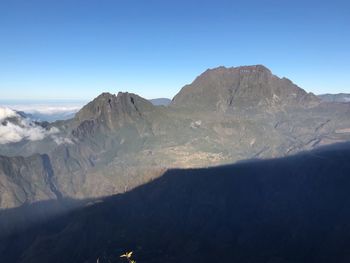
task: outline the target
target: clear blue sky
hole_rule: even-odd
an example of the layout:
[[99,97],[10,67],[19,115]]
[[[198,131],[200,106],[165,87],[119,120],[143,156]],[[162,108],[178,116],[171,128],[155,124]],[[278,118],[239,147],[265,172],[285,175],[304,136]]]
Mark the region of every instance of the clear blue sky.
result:
[[105,91],[113,92],[124,91],[135,92],[146,98],[163,97],[173,97],[183,85],[193,81],[195,77],[208,68],[219,66],[234,66],[256,64],[264,64],[279,76],[286,76],[303,88],[316,94],[346,92],[350,93],[350,1],[267,0],[235,1],[192,1],[112,0],[108,1],[100,0],[0,0],[0,99],[90,99]]

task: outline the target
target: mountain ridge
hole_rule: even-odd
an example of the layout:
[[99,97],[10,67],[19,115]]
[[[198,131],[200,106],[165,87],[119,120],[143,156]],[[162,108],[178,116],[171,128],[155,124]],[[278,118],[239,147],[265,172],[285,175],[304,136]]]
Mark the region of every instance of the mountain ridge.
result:
[[[222,67],[205,72],[195,80],[190,89],[204,91],[205,96],[192,96],[180,91],[169,107],[159,107],[135,94],[129,93],[118,93],[118,95],[103,93],[82,108],[73,119],[51,123],[47,126],[57,132],[37,141],[24,141],[14,144],[0,144],[0,155],[9,155],[4,159],[0,159],[0,181],[7,182],[5,187],[0,184],[0,202],[3,207],[13,207],[39,200],[58,199],[53,189],[64,198],[92,198],[124,192],[154,179],[170,168],[193,168],[225,164],[252,158],[269,158],[285,156],[324,145],[350,140],[350,104],[336,104],[322,103],[286,79],[276,78],[267,68],[259,66],[226,69]],[[21,165],[15,171],[25,181],[30,181],[40,175],[40,183],[35,190],[23,186],[22,181],[18,181],[14,171],[9,173],[6,167],[17,162],[18,153],[23,156]],[[42,156],[46,156],[51,166],[50,174],[54,187],[46,180],[47,174],[42,164]],[[284,97],[280,102],[272,99],[281,82]],[[263,95],[261,105],[255,100],[257,95]],[[35,195],[38,190],[46,194]],[[295,98],[292,92],[300,92]],[[204,100],[209,100],[208,104],[202,105]],[[39,165],[31,165],[34,159]],[[19,193],[23,198],[16,198]]]

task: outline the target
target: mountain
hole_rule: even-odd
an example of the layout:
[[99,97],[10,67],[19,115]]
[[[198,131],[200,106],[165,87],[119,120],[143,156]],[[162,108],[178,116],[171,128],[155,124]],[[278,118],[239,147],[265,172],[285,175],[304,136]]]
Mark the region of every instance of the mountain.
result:
[[0,257],[5,262],[37,263],[44,262],[97,262],[124,262],[119,256],[126,251],[134,251],[136,262],[250,262],[297,262],[302,263],[349,262],[350,197],[349,193],[350,183],[350,145],[347,143],[325,147],[293,156],[269,160],[246,161],[232,165],[199,169],[176,169],[167,171],[163,176],[126,193],[103,199],[98,202],[34,226],[21,233],[2,237],[0,241]]
[[191,168],[212,166],[232,163],[242,160],[258,158],[262,159],[286,156],[321,146],[350,140],[350,104],[337,104],[323,103],[315,96],[306,92],[288,80],[276,77],[264,66],[247,66],[249,67],[227,68],[221,67],[207,71],[200,76],[190,85],[184,87],[175,97],[168,107],[156,107],[149,101],[135,94],[122,92],[117,94],[103,93],[82,108],[72,119],[50,123],[44,128],[45,134],[40,140],[23,139],[16,142],[0,144],[0,183],[0,202],[2,208],[17,207],[21,205],[46,200],[98,198],[124,192],[155,179],[170,168]]
[[189,108],[200,107],[200,109],[206,109],[210,111],[219,111],[223,112],[241,109],[247,110],[252,109],[256,110],[261,108],[270,109],[276,108],[279,109],[286,106],[301,106],[308,107],[318,105],[319,99],[311,93],[307,93],[289,80],[285,78],[281,79],[271,73],[271,71],[262,65],[255,66],[248,66],[227,68],[223,67],[208,70],[202,74],[191,84],[186,86],[175,96],[171,105],[175,107],[184,107]]
[[157,98],[155,99],[150,99],[150,101],[153,105],[158,106],[167,106],[171,103],[171,99],[165,98]]
[[117,96],[109,93],[104,93],[102,94],[82,108],[76,115],[73,121],[79,125],[73,132],[73,135],[78,136],[93,132],[91,130],[87,130],[84,128],[94,128],[92,129],[101,128],[108,132],[115,131],[127,125],[144,125],[147,120],[149,114],[157,110],[152,103],[147,100],[142,98],[135,94],[125,93],[119,92]]
[[318,96],[322,101],[327,102],[340,102],[344,103],[346,102],[350,102],[350,94],[341,93],[339,94],[326,94],[318,95]]

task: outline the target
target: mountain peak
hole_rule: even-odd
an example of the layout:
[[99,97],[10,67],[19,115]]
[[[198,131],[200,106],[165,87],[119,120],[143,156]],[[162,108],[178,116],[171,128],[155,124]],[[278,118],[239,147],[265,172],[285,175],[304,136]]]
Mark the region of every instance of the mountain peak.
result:
[[152,109],[154,105],[147,100],[135,94],[126,92],[119,92],[117,95],[106,92],[104,92],[97,97],[92,101],[83,107],[77,114],[76,118],[81,119],[95,119],[99,117],[104,114],[119,114],[123,112],[126,113],[132,114],[136,111],[139,115],[144,111],[148,111]]
[[85,123],[88,127],[99,125],[114,130],[121,126],[125,123],[129,123],[137,121],[143,118],[145,113],[152,111],[154,107],[151,102],[135,94],[126,92],[119,92],[117,95],[105,92],[101,94],[92,101],[83,107],[76,115],[75,120],[77,124]]
[[276,76],[266,67],[262,65],[232,67],[228,68],[223,66],[208,70],[195,79],[193,83],[184,87],[173,99],[172,106],[188,108],[196,107],[209,110],[227,111],[234,109],[254,109],[263,107],[266,108],[279,108],[285,106],[309,106],[318,103],[319,99],[314,95],[310,93],[309,94],[286,78],[280,78]]

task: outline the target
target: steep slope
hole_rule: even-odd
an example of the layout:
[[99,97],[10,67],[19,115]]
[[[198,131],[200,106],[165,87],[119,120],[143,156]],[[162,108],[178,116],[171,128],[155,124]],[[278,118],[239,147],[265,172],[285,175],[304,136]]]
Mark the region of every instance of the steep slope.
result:
[[[120,192],[125,190],[125,186],[129,180],[136,181],[138,185],[145,180],[141,175],[139,180],[135,179],[130,179],[136,175],[138,168],[134,169],[132,167],[133,155],[141,151],[146,141],[153,136],[152,125],[155,116],[160,115],[159,110],[148,101],[134,94],[126,93],[120,93],[116,96],[108,93],[103,93],[80,110],[75,117],[68,125],[69,137],[72,143],[63,144],[59,146],[49,154],[52,161],[58,182],[60,188],[66,196],[70,196],[79,197],[109,195],[116,192]],[[117,162],[121,161],[120,166],[113,166],[113,161]],[[130,187],[136,185],[136,183],[131,182]],[[133,174],[128,178],[124,174]]]
[[156,180],[127,193],[106,199],[101,203],[83,209],[31,229],[24,233],[0,240],[1,258],[6,261],[26,263],[35,262],[96,262],[98,257],[100,262],[122,262],[118,255],[133,249],[137,262],[263,262],[300,263],[345,262],[349,261],[350,233],[350,196],[348,190],[350,186],[350,144],[343,144],[281,159],[248,162],[232,165],[207,169],[173,170]]
[[61,194],[55,185],[55,181],[52,175],[52,168],[47,155],[35,155],[27,158],[21,157],[8,157],[0,156],[0,207],[5,208],[18,206],[27,203],[31,203],[35,201],[55,199],[60,198]]
[[191,84],[186,86],[175,96],[171,105],[175,107],[195,108],[199,107],[201,110],[205,109],[211,111],[215,110],[225,112],[229,110],[244,110],[264,108],[269,110],[280,109],[285,106],[301,106],[308,107],[318,105],[319,99],[314,95],[306,92],[285,78],[281,79],[272,74],[270,70],[260,64],[255,66],[248,66],[228,68],[222,67],[208,70],[202,74]]

